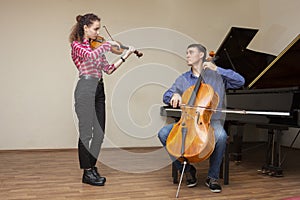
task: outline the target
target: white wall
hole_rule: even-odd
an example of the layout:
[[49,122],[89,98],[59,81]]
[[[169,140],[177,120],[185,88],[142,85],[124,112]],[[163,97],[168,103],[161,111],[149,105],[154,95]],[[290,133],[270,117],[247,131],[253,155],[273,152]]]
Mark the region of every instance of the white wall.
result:
[[300,15],[299,13],[300,1],[296,0],[290,0],[286,1],[282,0],[261,0],[258,7],[259,11],[260,19],[259,29],[260,29],[255,38],[249,46],[249,48],[264,52],[273,54],[274,55],[278,55],[300,32],[300,25],[298,21]]
[[[187,70],[184,60],[186,46],[195,41],[202,43],[210,50],[216,50],[231,26],[260,28],[259,36],[251,46],[261,50],[279,53],[289,42],[299,27],[296,21],[300,17],[296,9],[300,5],[297,0],[284,1],[278,0],[257,0],[249,1],[239,0],[215,1],[193,0],[157,0],[147,1],[135,0],[117,1],[91,0],[87,1],[81,0],[2,0],[0,4],[1,45],[0,50],[0,85],[1,89],[0,110],[0,149],[29,149],[72,148],[77,146],[76,118],[73,109],[73,92],[77,78],[77,72],[71,60],[68,38],[71,28],[75,22],[76,15],[91,12],[98,14],[102,19],[102,24],[107,26],[114,37],[127,44],[133,45],[141,49],[145,54],[143,58],[138,59],[133,56],[117,71],[112,76],[105,76],[105,83],[107,99],[107,123],[105,147],[114,146],[124,147],[131,146],[156,146],[160,145],[156,135],[160,127],[165,123],[165,119],[160,117],[158,109],[162,103],[161,99],[166,87],[170,86],[178,74]],[[111,62],[117,57],[108,55]],[[280,13],[279,10],[284,10],[285,14]],[[276,38],[275,43],[270,38]],[[100,32],[106,37],[104,31]]]

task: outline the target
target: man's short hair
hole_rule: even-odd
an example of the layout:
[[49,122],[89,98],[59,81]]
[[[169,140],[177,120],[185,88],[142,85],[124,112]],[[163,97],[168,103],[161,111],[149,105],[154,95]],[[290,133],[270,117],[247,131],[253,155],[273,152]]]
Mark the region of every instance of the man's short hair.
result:
[[197,48],[199,51],[204,53],[203,60],[204,62],[206,60],[207,52],[206,48],[202,45],[200,44],[191,44],[187,47],[190,48]]

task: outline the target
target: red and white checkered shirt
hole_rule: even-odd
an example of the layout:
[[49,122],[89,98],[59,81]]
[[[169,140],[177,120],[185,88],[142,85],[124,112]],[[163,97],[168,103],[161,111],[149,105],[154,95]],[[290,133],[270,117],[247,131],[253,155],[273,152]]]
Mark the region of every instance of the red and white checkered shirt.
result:
[[81,43],[77,41],[73,41],[71,45],[72,50],[71,53],[72,59],[74,63],[79,71],[79,76],[84,75],[89,75],[97,78],[101,78],[102,76],[102,71],[106,72],[106,73],[110,70],[115,68],[114,64],[110,65],[107,60],[104,54],[106,52],[111,51],[111,46],[110,44],[106,42],[104,43],[99,47],[93,50],[91,48],[88,40],[84,39],[82,43]]

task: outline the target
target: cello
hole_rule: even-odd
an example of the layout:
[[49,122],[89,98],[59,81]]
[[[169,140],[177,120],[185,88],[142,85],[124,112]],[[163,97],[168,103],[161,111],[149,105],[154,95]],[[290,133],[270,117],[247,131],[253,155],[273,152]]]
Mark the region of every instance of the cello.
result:
[[181,108],[182,112],[180,120],[174,125],[166,141],[166,150],[184,164],[176,196],[177,197],[187,162],[200,162],[207,159],[213,152],[215,144],[214,130],[210,124],[210,120],[213,113],[216,109],[219,103],[219,96],[209,84],[204,83],[203,76],[205,69],[201,71],[201,72],[196,84],[188,88],[182,95],[182,103]]

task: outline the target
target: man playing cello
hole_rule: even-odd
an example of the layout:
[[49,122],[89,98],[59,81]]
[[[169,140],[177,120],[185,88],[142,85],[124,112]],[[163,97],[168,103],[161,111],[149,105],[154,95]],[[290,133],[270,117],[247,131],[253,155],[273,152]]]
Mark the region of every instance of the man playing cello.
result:
[[[219,104],[216,109],[221,109],[224,104],[225,89],[236,89],[242,87],[245,81],[241,75],[229,69],[225,69],[218,67],[212,62],[206,62],[206,48],[200,44],[192,44],[187,47],[186,56],[187,63],[191,68],[190,70],[184,73],[177,78],[171,88],[166,91],[163,96],[163,102],[170,105],[174,108],[179,107],[182,103],[182,94],[191,86],[195,85],[201,73],[202,78],[205,83],[210,85],[219,96]],[[222,188],[218,182],[221,163],[226,146],[227,135],[222,124],[222,112],[215,112],[211,118],[210,125],[214,128],[215,142],[215,147],[213,152],[210,157],[208,175],[205,184],[212,192],[221,192]],[[188,163],[185,168],[186,181],[188,187],[193,187],[197,185],[196,170],[194,166]],[[174,125],[175,124],[170,124],[165,126],[159,131],[158,136],[163,146],[166,146],[167,139]],[[181,172],[183,171],[183,165],[175,156],[170,155],[177,169]]]

